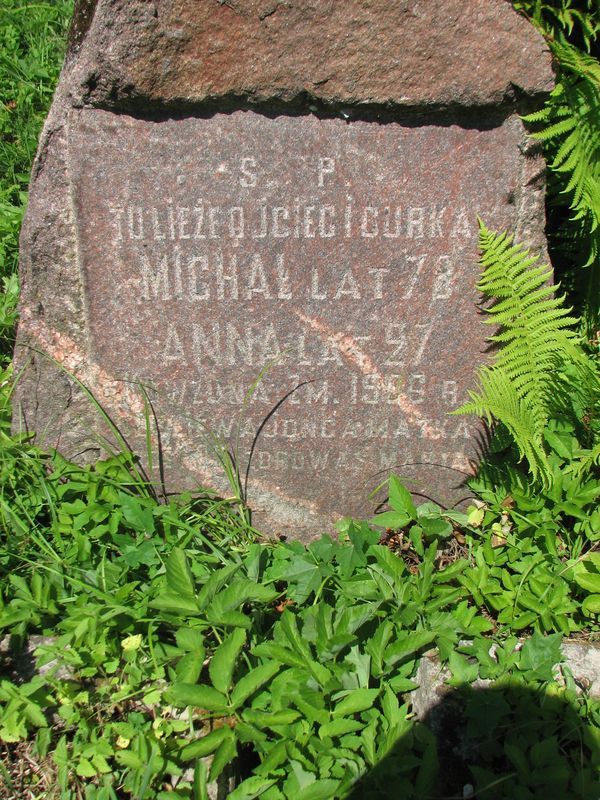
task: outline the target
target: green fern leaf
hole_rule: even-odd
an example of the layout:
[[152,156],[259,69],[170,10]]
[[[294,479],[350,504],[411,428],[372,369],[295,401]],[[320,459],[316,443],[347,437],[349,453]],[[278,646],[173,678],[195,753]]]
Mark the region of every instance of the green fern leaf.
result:
[[501,327],[498,332],[489,337],[490,341],[500,344],[494,364],[479,371],[479,391],[470,393],[470,401],[454,412],[476,414],[491,423],[497,421],[503,424],[513,438],[522,458],[527,461],[533,478],[548,486],[551,480],[551,472],[544,445],[543,433],[550,416],[559,412],[562,395],[557,389],[557,376],[563,363],[585,363],[577,336],[571,328],[577,321],[565,306],[563,297],[555,297],[555,286],[550,285],[551,271],[547,266],[538,266],[538,257],[532,257],[523,246],[514,244],[509,234],[490,231],[480,220],[480,239],[482,274],[477,286],[486,298],[494,301],[487,311],[490,315],[486,322]]
[[[592,45],[600,34],[600,19],[598,15],[598,0],[562,0],[558,2],[550,0],[513,0],[513,4],[517,10],[524,12],[530,20],[547,39],[564,43],[574,33],[582,41],[586,51],[590,51]],[[572,7],[575,2],[578,7]]]
[[[556,177],[560,193],[566,196],[573,215],[572,219],[580,223],[578,232],[588,249],[588,257],[585,266],[592,266],[596,270],[600,268],[597,262],[600,245],[598,230],[600,226],[600,63],[590,55],[581,51],[564,41],[549,40],[549,44],[560,67],[558,82],[542,110],[523,117],[525,121],[544,126],[533,135],[544,143],[550,168]],[[563,21],[567,30],[575,17],[566,16]],[[598,33],[600,26],[593,29]]]
[[580,459],[575,468],[574,473],[577,477],[581,477],[591,470],[595,466],[600,466],[600,442],[598,442],[591,450],[583,451]]

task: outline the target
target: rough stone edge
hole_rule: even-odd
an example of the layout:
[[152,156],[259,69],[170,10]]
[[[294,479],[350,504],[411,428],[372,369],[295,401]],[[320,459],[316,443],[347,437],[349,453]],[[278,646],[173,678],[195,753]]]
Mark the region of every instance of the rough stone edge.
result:
[[[66,430],[66,457],[90,462],[98,458],[102,451],[89,435],[73,436],[73,429],[97,424],[90,402],[55,364],[35,351],[44,349],[91,388],[103,405],[118,415],[120,409],[127,409],[121,419],[124,429],[135,427],[131,411],[143,414],[140,395],[113,381],[90,358],[86,330],[84,278],[78,262],[76,230],[71,222],[65,223],[73,252],[58,253],[59,244],[53,239],[54,253],[42,252],[43,259],[35,255],[33,245],[49,216],[48,205],[70,207],[70,179],[65,149],[68,133],[65,106],[68,101],[63,92],[47,121],[34,172],[31,202],[33,213],[26,218],[22,232],[22,261],[23,289],[15,359],[17,370],[27,366],[15,392],[14,428],[35,432],[42,446],[61,449],[61,430]],[[514,113],[504,124],[521,124],[521,177],[515,198],[515,233],[529,246],[545,255],[544,228],[537,222],[544,217],[544,163],[538,144],[530,141],[524,128]],[[287,498],[277,496],[259,481],[252,480],[252,504],[257,507],[256,519],[259,526],[276,527],[287,535],[302,538],[309,529],[330,530],[336,520]],[[229,488],[215,469],[216,464],[199,463],[190,442],[189,454],[190,485],[179,488],[192,490],[203,484],[221,492],[228,492]],[[62,284],[67,288],[60,296],[43,296],[42,289],[47,283]],[[36,403],[40,386],[53,386],[52,396],[45,399],[43,409]],[[52,187],[52,203],[43,202]],[[485,219],[486,224],[494,227],[494,220]],[[45,270],[43,281],[39,276],[42,266]]]
[[[554,667],[557,681],[562,682],[561,667],[567,667],[572,674],[579,694],[587,693],[590,698],[600,700],[600,642],[593,642],[564,640],[561,645],[563,660]],[[424,720],[430,712],[434,711],[443,698],[456,687],[448,686],[447,681],[451,676],[450,669],[441,664],[436,649],[421,656],[415,678],[419,687],[409,694],[413,712],[418,720]],[[69,668],[53,660],[36,669],[35,664],[35,651],[40,647],[53,644],[57,637],[34,634],[28,637],[20,653],[15,654],[9,634],[0,639],[0,661],[7,657],[13,657],[15,678],[20,682],[29,680],[37,674],[43,677],[54,671],[53,677],[64,680],[70,680],[73,674]],[[236,785],[235,765],[233,765],[207,786],[210,800],[225,800]],[[479,679],[470,684],[473,689],[483,689],[495,685],[490,679]],[[208,771],[213,760],[210,755],[203,759]],[[182,775],[181,780],[194,779],[191,773]],[[525,640],[521,640],[516,647],[520,648]],[[491,642],[490,651],[495,646]]]
[[[68,167],[64,146],[70,110],[81,107],[72,90],[81,76],[80,50],[85,47],[86,30],[93,24],[97,0],[81,0],[82,18],[73,22],[70,47],[51,109],[43,128],[32,174],[30,205],[21,231],[22,279],[21,321],[18,325],[15,356],[15,374],[21,374],[15,393],[13,430],[35,432],[41,446],[61,449],[62,431],[72,429],[81,420],[94,419],[88,401],[63,372],[46,357],[39,354],[40,340],[32,334],[29,322],[44,323],[44,317],[50,321],[51,331],[66,342],[75,341],[81,351],[90,352],[87,347],[84,282],[79,266],[65,258],[61,264],[55,253],[46,254],[44,280],[40,278],[40,262],[31,264],[31,246],[40,233],[40,219],[32,220],[31,207],[44,205],[44,199],[52,189],[54,205],[69,208],[71,203]],[[521,184],[515,201],[517,205],[516,235],[532,247],[546,255],[543,228],[534,221],[543,218],[544,190],[544,164],[539,146],[528,140],[524,129],[521,150],[523,155]],[[286,505],[288,524],[283,526],[285,534],[302,538],[302,519],[308,518],[308,528],[330,529],[335,521],[319,514],[316,520],[310,509],[287,503],[285,498],[274,498],[268,488],[254,485],[254,498],[263,509],[278,504],[280,523],[282,507]],[[83,462],[93,462],[102,455],[102,448],[82,430],[79,437],[69,436],[67,457],[74,457]],[[41,283],[66,283],[66,289],[60,297],[66,301],[62,305],[55,299],[47,315],[40,301]],[[516,103],[512,102],[504,109],[496,109],[497,117],[486,120],[481,107],[472,111],[482,120],[482,127],[505,123],[515,115]],[[386,109],[396,123],[413,125],[425,121],[412,116],[414,109]],[[453,118],[448,109],[438,109],[428,124],[449,124]],[[52,386],[52,398],[42,410],[37,395],[42,387]],[[303,112],[324,116],[339,115],[336,110],[325,104],[325,113],[310,109],[304,96]],[[210,104],[197,103],[187,110],[191,114],[208,113]],[[224,482],[214,478],[212,488],[227,492]],[[259,104],[252,107],[257,113],[265,113],[269,110]],[[272,513],[258,515],[268,525]],[[73,248],[77,248],[76,230],[72,227]],[[367,118],[371,121],[380,113],[374,106],[370,108],[376,116]],[[240,107],[240,98],[233,98],[234,106]],[[61,353],[62,345],[60,341],[54,351]],[[485,221],[493,227],[494,220]]]
[[[586,692],[591,698],[600,699],[600,642],[563,640],[561,647],[563,659],[556,667],[565,666],[569,668],[580,693]],[[451,676],[450,670],[440,662],[437,650],[432,650],[420,657],[415,679],[420,687],[409,694],[416,717],[423,719],[431,708],[452,688],[446,682]],[[29,680],[34,673],[44,677],[58,666],[58,670],[54,673],[54,677],[65,680],[71,679],[73,675],[72,671],[64,665],[59,666],[57,660],[50,661],[37,669],[35,667],[35,652],[38,648],[54,644],[56,637],[34,634],[27,637],[21,651],[15,654],[10,634],[0,638],[0,658],[12,657],[15,662],[15,674],[19,680]],[[479,679],[471,684],[474,688],[484,688],[494,683],[488,679]],[[519,641],[516,647],[520,649],[526,640]],[[494,643],[490,641],[490,650],[494,650]]]
[[[103,60],[104,53],[111,48],[110,34],[105,42],[101,34],[113,27],[111,3],[115,0],[80,0],[76,3],[75,14],[69,34],[68,61],[71,67],[70,96],[74,107],[93,107],[118,110],[135,115],[142,112],[149,102],[167,114],[175,108],[189,114],[199,107],[213,112],[218,109],[233,110],[238,107],[278,107],[278,114],[300,108],[306,109],[313,105],[318,112],[349,107],[360,119],[364,109],[382,113],[390,112],[395,114],[403,111],[413,118],[418,118],[420,112],[436,115],[452,115],[470,109],[477,115],[502,108],[506,111],[521,106],[520,113],[530,110],[530,102],[547,96],[553,87],[553,60],[543,38],[528,19],[513,8],[511,0],[503,0],[518,19],[515,25],[530,26],[532,43],[537,42],[537,57],[544,57],[546,62],[537,82],[528,87],[522,87],[507,79],[506,85],[492,96],[484,96],[476,91],[448,104],[433,98],[426,98],[418,105],[402,96],[367,100],[351,95],[333,96],[321,91],[319,85],[284,88],[275,85],[270,88],[238,87],[228,92],[208,90],[196,96],[188,96],[183,93],[166,97],[152,96],[139,90],[131,80],[127,80],[110,61]],[[222,6],[223,0],[215,0]]]
[[[427,715],[453,687],[446,683],[451,676],[449,668],[441,664],[437,651],[433,650],[421,657],[415,679],[419,686],[410,695],[412,707],[418,719],[424,719]],[[569,668],[580,693],[587,692],[591,698],[600,699],[600,643],[594,643],[566,640],[560,645],[564,660],[556,665],[560,681],[560,666],[563,665]],[[494,683],[488,679],[479,679],[471,684],[472,688],[486,688]],[[517,647],[523,646],[521,641]],[[490,649],[494,648],[492,643]]]

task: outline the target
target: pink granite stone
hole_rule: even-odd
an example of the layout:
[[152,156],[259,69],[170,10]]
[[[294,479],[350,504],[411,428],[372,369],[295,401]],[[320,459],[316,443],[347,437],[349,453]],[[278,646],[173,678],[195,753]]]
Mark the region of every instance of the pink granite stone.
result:
[[[22,241],[22,299],[18,361],[26,367],[18,397],[16,421],[39,431],[41,441],[80,457],[92,446],[89,431],[103,427],[67,373],[87,384],[138,453],[145,452],[143,385],[159,420],[153,446],[164,454],[164,479],[169,490],[204,485],[229,494],[220,459],[226,450],[234,455],[256,526],[270,532],[312,537],[343,515],[369,515],[376,505],[369,493],[394,470],[416,494],[448,505],[469,494],[461,484],[474,467],[481,429],[471,420],[447,414],[463,400],[485,355],[485,331],[477,307],[477,215],[493,227],[513,229],[532,244],[543,244],[543,162],[527,150],[525,132],[512,104],[512,86],[534,96],[550,88],[551,75],[541,40],[504,0],[322,3],[273,2],[127,2],[100,0],[93,16],[83,14],[40,147]],[[65,370],[37,353],[47,351]]]

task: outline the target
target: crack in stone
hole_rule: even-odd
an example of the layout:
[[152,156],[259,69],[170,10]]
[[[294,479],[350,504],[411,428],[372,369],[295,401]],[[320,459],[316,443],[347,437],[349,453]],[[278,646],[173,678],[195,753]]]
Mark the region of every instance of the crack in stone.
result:
[[[21,331],[38,343],[42,352],[78,380],[94,397],[100,406],[131,425],[138,426],[145,412],[143,395],[126,381],[117,379],[99,366],[90,362],[85,354],[70,337],[52,329],[34,315],[30,307],[24,306],[21,313],[20,324]],[[176,441],[182,465],[193,473],[198,481],[212,488],[219,482],[216,475],[218,456],[215,448],[215,461],[205,460],[198,454],[196,445],[183,426],[171,418],[168,427],[171,438]],[[300,507],[297,499],[282,492],[279,486],[274,487],[267,482],[251,479],[250,483],[253,493],[250,504],[254,505],[257,500],[269,507],[285,505],[285,517],[299,522],[307,512],[318,516],[320,512],[314,502],[303,500]],[[158,435],[155,430],[151,434],[153,446],[158,446]],[[205,431],[206,438],[210,440],[210,431]]]
[[295,311],[296,315],[325,341],[335,346],[341,355],[354,367],[366,376],[375,376],[379,388],[389,395],[393,397],[393,404],[398,406],[406,416],[407,422],[419,428],[423,437],[434,440],[439,438],[439,433],[422,414],[406,394],[397,391],[381,373],[375,364],[350,335],[335,331],[320,320],[306,315],[299,311]]

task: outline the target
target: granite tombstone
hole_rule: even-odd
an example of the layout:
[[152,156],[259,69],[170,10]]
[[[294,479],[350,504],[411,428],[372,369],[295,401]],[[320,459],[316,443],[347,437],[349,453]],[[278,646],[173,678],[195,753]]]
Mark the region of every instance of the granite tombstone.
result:
[[100,0],[77,5],[70,50],[38,153],[22,241],[22,300],[16,361],[25,367],[17,398],[17,423],[35,429],[43,442],[76,457],[93,447],[94,409],[70,376],[86,384],[135,448],[144,453],[143,386],[155,409],[165,480],[169,489],[206,485],[227,492],[218,453],[232,451],[257,526],[294,536],[315,535],[343,514],[370,514],[369,492],[393,470],[404,477],[413,491],[443,503],[455,502],[477,451],[477,425],[447,413],[462,401],[486,350],[477,308],[477,215],[494,227],[511,229],[533,245],[543,246],[543,161],[530,147],[517,112],[552,87],[552,73],[543,42],[505,0],[356,0],[346,3],[287,0],[162,0]]

